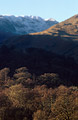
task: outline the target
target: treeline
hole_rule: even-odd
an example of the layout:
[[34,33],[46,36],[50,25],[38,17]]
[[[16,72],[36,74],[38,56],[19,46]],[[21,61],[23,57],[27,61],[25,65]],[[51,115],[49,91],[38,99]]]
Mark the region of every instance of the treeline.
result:
[[9,68],[4,68],[0,70],[0,86],[3,88],[8,88],[13,85],[17,84],[21,84],[25,87],[29,88],[33,88],[38,85],[44,85],[45,84],[48,88],[53,87],[51,88],[55,88],[62,84],[64,84],[65,81],[61,80],[61,79],[58,74],[52,73],[45,73],[39,76],[34,75],[36,74],[32,74],[28,71],[27,67],[22,67],[17,69],[16,69],[13,75],[11,76],[10,72],[11,72]]
[[64,81],[60,78],[58,74],[54,73],[44,73],[38,76],[34,75],[36,74],[32,74],[28,71],[27,67],[23,67],[16,69],[14,73],[11,76],[10,71],[10,69],[9,68],[5,68],[0,70],[0,120],[78,120],[78,86],[74,86],[68,87],[64,86]]

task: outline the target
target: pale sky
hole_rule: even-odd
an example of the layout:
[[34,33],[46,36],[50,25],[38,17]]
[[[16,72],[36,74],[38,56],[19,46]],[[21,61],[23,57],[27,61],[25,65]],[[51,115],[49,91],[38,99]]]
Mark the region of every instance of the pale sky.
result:
[[50,18],[54,18],[56,20],[60,22],[63,21],[68,18],[76,14],[78,14],[78,0],[0,0],[0,14],[3,15],[1,14],[17,15],[28,15],[39,16],[46,19]]

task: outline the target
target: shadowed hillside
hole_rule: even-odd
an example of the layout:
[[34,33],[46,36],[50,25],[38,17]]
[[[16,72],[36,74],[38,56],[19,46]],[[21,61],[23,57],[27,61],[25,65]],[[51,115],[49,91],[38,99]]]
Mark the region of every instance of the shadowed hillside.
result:
[[3,44],[0,49],[0,68],[9,67],[14,71],[16,68],[24,66],[27,66],[32,74],[40,75],[41,74],[47,72],[51,72],[58,73],[62,79],[64,79],[66,85],[77,85],[78,83],[78,78],[77,74],[78,70],[78,39],[78,33],[77,29],[78,23],[78,15],[75,15],[69,19],[50,28],[42,32],[38,33],[34,33],[27,35],[22,35],[14,37],[12,37],[9,39],[3,42]]
[[9,47],[13,47],[12,46],[16,49],[14,50],[26,52],[26,48],[32,48],[30,47],[37,48],[41,48],[46,50],[51,51],[54,53],[61,55],[63,55],[67,56],[72,57],[76,60],[78,60],[78,15],[76,15],[67,20],[63,22],[59,23],[56,25],[55,25],[48,29],[42,32],[29,34],[30,35],[24,35],[16,37],[13,37],[3,43]]

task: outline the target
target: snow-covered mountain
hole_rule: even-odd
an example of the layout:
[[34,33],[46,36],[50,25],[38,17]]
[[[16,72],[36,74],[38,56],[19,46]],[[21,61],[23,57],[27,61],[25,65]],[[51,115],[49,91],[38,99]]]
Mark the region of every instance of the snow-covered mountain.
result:
[[9,15],[11,16],[7,15],[0,15],[0,33],[4,33],[9,34],[7,33],[18,34],[26,34],[30,33],[39,32],[44,30],[47,29],[53,25],[58,23],[56,20],[52,19],[44,19],[40,17],[34,16],[17,16]]

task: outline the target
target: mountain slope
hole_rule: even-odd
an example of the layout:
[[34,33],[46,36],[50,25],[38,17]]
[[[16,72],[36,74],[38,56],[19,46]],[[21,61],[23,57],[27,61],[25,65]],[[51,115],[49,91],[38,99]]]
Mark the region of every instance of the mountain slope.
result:
[[71,35],[71,36],[76,35],[74,36],[78,35],[78,15],[76,15],[62,22],[55,25],[44,31],[37,33],[33,34],[31,35],[35,35],[35,34],[38,35],[42,35],[43,34],[56,36],[60,35],[61,36],[62,34],[62,37],[66,37],[64,35],[68,36]]
[[30,16],[12,16],[0,15],[0,38],[3,39],[4,39],[10,36],[17,35],[18,33],[18,35],[22,34],[20,35],[24,34],[38,32],[42,31],[49,28],[50,27],[55,24],[58,23],[56,20],[52,19],[47,19],[47,20],[40,18],[42,17]]
[[10,38],[4,42],[0,49],[0,69],[6,67],[12,68],[13,73],[15,69],[20,67],[27,66],[27,67],[31,73],[35,75],[35,74],[38,75],[45,73],[58,73],[63,81],[63,83],[69,86],[70,85],[78,85],[78,46],[78,34],[77,30],[78,22],[78,15],[75,15],[69,19],[50,28],[44,31],[36,33],[32,33],[27,35],[23,35],[15,36]]
[[54,53],[71,57],[73,57],[78,60],[78,15],[76,15],[67,20],[63,22],[57,24],[44,31],[36,33],[32,33],[28,35],[24,35],[12,38],[6,41],[4,44],[8,45],[9,47],[14,46],[15,50],[21,51],[20,50],[24,52],[26,51],[26,48],[32,48],[30,47],[37,48],[41,48],[46,50],[51,51]]

